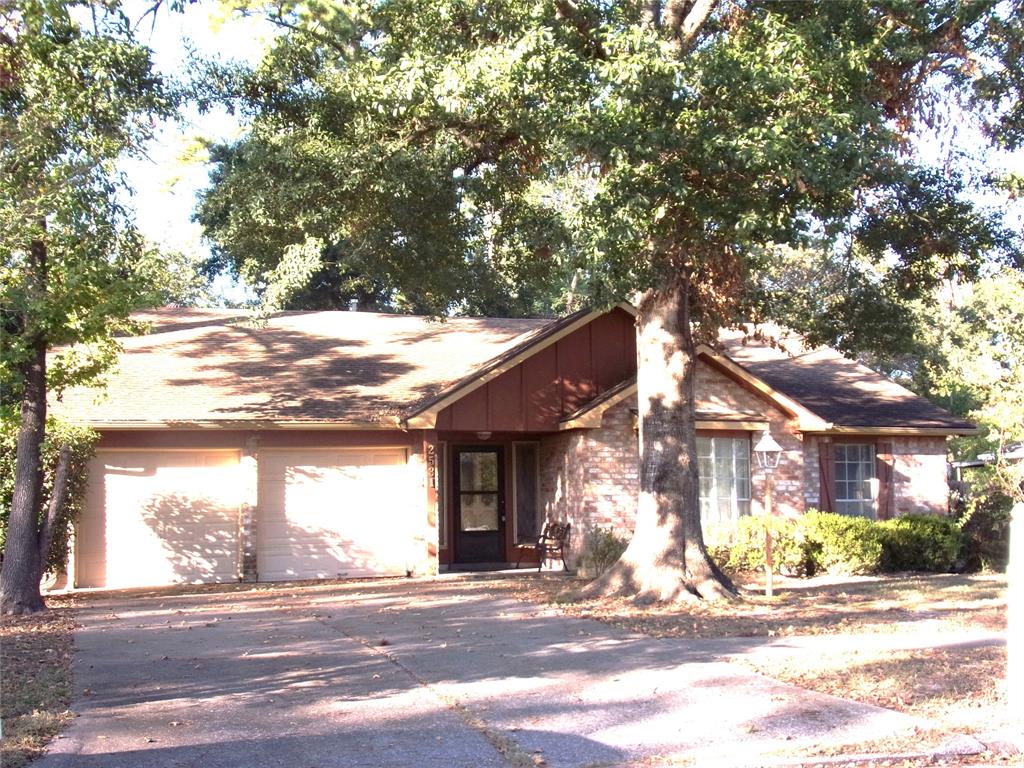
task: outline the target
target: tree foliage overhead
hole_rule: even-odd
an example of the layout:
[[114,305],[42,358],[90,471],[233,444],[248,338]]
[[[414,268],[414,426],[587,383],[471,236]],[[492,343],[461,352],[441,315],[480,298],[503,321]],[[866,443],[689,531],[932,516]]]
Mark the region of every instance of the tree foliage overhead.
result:
[[[45,608],[38,589],[41,570],[50,559],[50,543],[65,539],[56,528],[66,523],[66,498],[80,472],[80,457],[68,446],[59,452],[50,490],[44,488],[44,456],[48,394],[69,385],[92,381],[114,361],[117,349],[115,334],[130,327],[129,312],[152,298],[149,278],[160,272],[121,201],[125,187],[115,163],[127,153],[141,151],[152,130],[154,117],[170,114],[173,105],[167,87],[153,71],[149,50],[135,43],[130,24],[116,1],[28,0],[0,5],[0,318],[3,336],[0,348],[0,406],[20,403],[14,461],[14,474],[0,583],[0,612],[31,612]],[[43,510],[43,500],[51,495],[48,509]]]
[[[1020,75],[1020,63],[1007,54],[1020,19],[1020,5],[946,2],[733,2],[672,4],[659,24],[648,23],[655,3],[393,1],[382,3],[280,3],[267,10],[284,31],[256,71],[221,73],[241,109],[252,117],[252,129],[238,144],[216,149],[213,183],[198,216],[216,243],[219,265],[258,281],[275,278],[341,286],[340,295],[381,297],[393,291],[410,305],[443,309],[483,279],[511,293],[523,285],[567,288],[576,274],[576,292],[603,303],[657,283],[680,262],[692,263],[709,327],[756,310],[736,298],[765,299],[775,283],[759,279],[774,266],[766,245],[824,243],[898,293],[926,292],[943,276],[973,268],[972,255],[999,249],[997,228],[964,200],[962,182],[917,166],[903,151],[914,118],[937,99],[935,80],[965,104],[985,102],[992,131],[1009,143],[1015,133],[1014,93],[1005,86]],[[677,15],[697,14],[702,5],[714,10],[687,33]],[[973,60],[983,50],[992,53],[984,73]],[[784,299],[760,308],[777,314],[789,308]],[[312,237],[315,257],[297,255]],[[1002,44],[991,36],[995,27],[1007,30]]]
[[[403,302],[437,311],[464,307],[482,279],[517,298],[531,288],[602,306],[637,294],[641,452],[639,512],[633,542],[599,587],[663,599],[720,595],[730,587],[706,556],[699,525],[693,395],[696,340],[714,341],[723,324],[771,318],[823,335],[845,330],[847,350],[886,338],[863,330],[879,320],[910,321],[905,303],[926,300],[944,280],[973,278],[984,262],[1017,263],[1016,244],[995,215],[978,209],[966,181],[924,165],[909,151],[916,120],[932,120],[948,101],[984,119],[989,135],[1009,147],[1018,135],[1021,60],[1012,55],[1023,14],[1020,2],[933,0],[682,0],[608,3],[597,0],[393,0],[341,3],[281,1],[247,8],[264,11],[282,32],[257,68],[216,74],[252,125],[240,142],[218,149],[214,181],[198,213],[226,266],[263,281],[270,304],[283,304],[327,269],[371,283]],[[844,295],[836,301],[799,276],[811,266],[818,286],[838,286]],[[811,249],[822,254],[818,265],[796,257]],[[853,327],[839,329],[830,309]]]
[[[112,361],[116,348],[112,336],[125,328],[127,313],[137,304],[146,302],[156,259],[132,225],[119,193],[124,186],[114,163],[128,151],[138,151],[151,133],[153,117],[168,114],[172,105],[166,87],[152,70],[149,50],[130,41],[129,21],[118,12],[116,3],[66,2],[62,0],[29,0],[0,9],[0,119],[0,310],[4,324],[0,384],[5,402],[19,399],[21,370],[41,339],[49,348],[69,347],[51,366],[51,385],[57,389],[93,377]],[[41,288],[28,262],[33,241],[46,248],[45,288]]]

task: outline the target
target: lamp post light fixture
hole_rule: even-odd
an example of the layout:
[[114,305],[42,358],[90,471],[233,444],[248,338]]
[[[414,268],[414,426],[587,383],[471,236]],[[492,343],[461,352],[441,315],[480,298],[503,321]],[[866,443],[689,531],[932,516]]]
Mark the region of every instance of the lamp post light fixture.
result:
[[781,458],[782,448],[772,436],[769,430],[765,431],[753,450],[757,464],[765,474],[765,501],[764,505],[765,527],[765,593],[770,599],[773,595],[773,573],[774,567],[773,560],[771,527],[773,479],[774,471],[778,466]]

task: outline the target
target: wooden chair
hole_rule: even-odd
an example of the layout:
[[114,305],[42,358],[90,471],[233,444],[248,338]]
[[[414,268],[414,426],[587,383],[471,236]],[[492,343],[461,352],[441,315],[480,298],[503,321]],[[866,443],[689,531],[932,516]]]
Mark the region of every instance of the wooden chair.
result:
[[536,550],[539,555],[538,571],[542,570],[545,560],[551,559],[556,556],[560,559],[565,570],[569,570],[564,556],[570,537],[571,524],[546,521],[536,543],[519,545],[519,554],[515,568],[518,569],[525,550]]

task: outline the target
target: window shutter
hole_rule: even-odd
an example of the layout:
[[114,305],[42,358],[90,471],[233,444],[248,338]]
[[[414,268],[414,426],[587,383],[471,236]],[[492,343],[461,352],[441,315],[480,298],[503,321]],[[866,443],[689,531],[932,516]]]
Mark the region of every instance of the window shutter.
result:
[[819,510],[826,512],[834,512],[836,507],[835,500],[835,458],[834,445],[830,439],[820,439],[819,444],[819,465],[820,491]]
[[893,445],[891,441],[878,442],[876,449],[876,473],[878,480],[877,519],[882,520],[890,519],[894,516],[893,461]]

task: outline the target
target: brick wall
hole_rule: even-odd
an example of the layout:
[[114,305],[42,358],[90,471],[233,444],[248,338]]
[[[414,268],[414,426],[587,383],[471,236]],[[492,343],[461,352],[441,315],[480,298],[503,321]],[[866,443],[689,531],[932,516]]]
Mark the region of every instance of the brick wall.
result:
[[626,401],[605,412],[601,429],[569,431],[541,439],[541,498],[546,518],[571,522],[573,531],[570,566],[578,558],[587,532],[597,527],[610,528],[625,539],[632,535],[638,495],[639,454],[636,434],[633,429],[630,409],[636,407]]
[[[915,514],[948,514],[947,448],[946,437],[884,436],[866,435],[859,439],[854,435],[843,435],[844,440],[875,444],[883,440],[892,444],[893,456],[893,479],[894,508],[896,515]],[[819,446],[825,438],[818,436],[807,436],[805,443],[805,501],[808,508],[820,506],[820,485]]]
[[[573,523],[572,556],[578,557],[587,532],[596,527],[610,528],[623,537],[631,536],[638,494],[639,450],[630,412],[636,409],[635,397],[606,411],[601,428],[563,432],[541,438],[541,500],[546,517]],[[699,363],[697,371],[697,410],[704,413],[728,415],[745,414],[752,420],[769,422],[771,433],[784,451],[774,475],[773,513],[793,516],[819,505],[820,484],[819,455],[821,437],[801,434],[795,420],[709,364]],[[894,454],[894,508],[898,514],[929,512],[944,514],[947,510],[946,450],[944,438],[890,437]],[[752,457],[752,514],[762,514],[766,478]],[[749,433],[753,446],[761,434]],[[878,438],[871,436],[864,441],[876,442]],[[713,435],[717,432],[710,430],[699,434]]]
[[[697,369],[697,410],[702,413],[743,414],[757,414],[751,418],[769,422],[771,434],[783,449],[778,468],[774,471],[773,500],[774,514],[793,515],[803,513],[805,506],[804,440],[794,420],[760,396],[752,392],[710,365],[699,363]],[[766,475],[756,467],[756,461],[752,455],[752,491],[751,510],[753,514],[762,514]],[[760,437],[761,433],[751,433],[752,447]],[[713,435],[709,430],[700,434]]]
[[949,514],[948,499],[947,450],[945,437],[892,437],[894,472],[894,509],[898,515],[920,513]]

